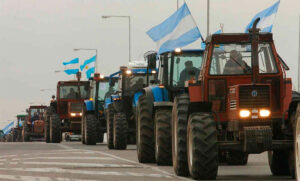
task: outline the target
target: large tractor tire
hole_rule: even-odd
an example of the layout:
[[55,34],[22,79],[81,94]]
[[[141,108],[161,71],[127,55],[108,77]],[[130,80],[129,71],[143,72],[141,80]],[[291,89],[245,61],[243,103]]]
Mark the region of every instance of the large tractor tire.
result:
[[189,117],[188,126],[188,132],[187,137],[188,145],[187,149],[188,155],[188,165],[190,173],[193,179],[209,180],[216,179],[218,170],[218,155],[217,134],[216,125],[214,120],[211,114],[205,113],[194,113]]
[[[85,115],[82,116],[81,127],[81,140],[82,144],[86,144],[85,139],[85,122],[86,118],[85,120]],[[67,139],[66,140],[67,142]]]
[[155,147],[154,140],[154,124],[152,118],[152,107],[151,109],[152,103],[148,102],[146,97],[147,96],[143,95],[139,97],[138,103],[137,114],[136,113],[137,119],[136,129],[137,135],[136,133],[137,139],[136,137],[137,151],[138,159],[140,163],[154,163],[155,161],[155,150],[154,145]]
[[23,127],[22,133],[23,131],[23,138],[22,136],[23,142],[29,142],[30,140],[30,130],[29,126],[25,121]]
[[51,112],[50,108],[47,108],[47,109],[44,115],[45,119],[45,130],[44,128],[45,132],[44,130],[45,141],[46,143],[50,143],[50,117],[52,112]]
[[273,151],[269,151],[268,153],[268,157],[270,169],[273,175],[276,176],[280,176],[289,175],[289,168],[288,155],[287,151],[283,150],[284,151],[279,150],[275,150]]
[[243,152],[236,151],[232,151],[227,153],[227,160],[226,158],[228,165],[247,165],[248,161],[248,154]]
[[50,142],[53,143],[60,143],[61,141],[61,122],[59,116],[60,115],[53,113],[50,117]]
[[155,115],[155,153],[156,163],[159,165],[172,165],[172,146],[171,139],[172,141],[171,134],[171,125],[172,113],[170,109],[166,108],[164,108],[156,110]]
[[114,113],[115,113],[114,109],[113,104],[112,104],[108,105],[108,106],[106,118],[107,126],[106,124],[107,128],[107,145],[109,149],[114,149],[113,140],[113,134],[114,136],[113,127]]
[[97,120],[94,114],[92,114],[86,113],[84,116],[84,131],[85,135],[84,140],[85,138],[85,143],[88,145],[96,145],[97,139],[97,129],[96,124],[97,126]]
[[128,125],[126,117],[126,114],[121,112],[122,113],[116,113],[114,114],[113,127],[114,136],[113,137],[114,148],[119,150],[123,150],[127,148],[127,139]]
[[[295,118],[295,126],[294,143],[294,152],[293,150],[294,156],[294,173],[295,179],[299,181],[300,179],[300,156],[299,158],[300,150],[300,107],[298,104],[298,106]],[[293,175],[293,174],[290,175],[294,176]],[[291,171],[289,172],[291,173]]]
[[176,175],[181,176],[189,176],[189,173],[187,159],[187,131],[188,113],[188,109],[189,103],[190,103],[188,94],[181,94],[183,95],[178,95],[175,99],[173,104],[172,117],[172,153],[173,167],[176,174]]

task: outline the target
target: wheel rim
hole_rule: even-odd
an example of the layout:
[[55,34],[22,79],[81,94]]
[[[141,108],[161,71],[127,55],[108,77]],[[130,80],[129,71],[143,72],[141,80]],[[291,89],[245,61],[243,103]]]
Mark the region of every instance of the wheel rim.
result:
[[295,158],[295,163],[296,179],[299,180],[300,180],[300,151],[299,153],[300,149],[300,122],[298,120],[300,119],[295,120],[297,121],[296,126],[295,143],[295,149],[294,147],[295,151],[294,150]]

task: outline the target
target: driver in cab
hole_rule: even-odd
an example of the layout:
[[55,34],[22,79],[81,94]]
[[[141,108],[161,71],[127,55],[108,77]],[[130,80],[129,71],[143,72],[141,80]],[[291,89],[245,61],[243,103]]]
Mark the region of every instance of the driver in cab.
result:
[[230,58],[226,63],[224,67],[223,74],[225,75],[242,74],[247,74],[251,72],[251,68],[248,66],[246,62],[242,60],[242,56],[241,53],[235,50],[232,50],[230,53]]
[[186,61],[185,64],[185,69],[182,70],[180,74],[179,84],[177,85],[182,86],[184,86],[185,81],[187,81],[191,79],[193,77],[198,77],[200,70],[197,68],[193,66],[193,62],[191,61]]

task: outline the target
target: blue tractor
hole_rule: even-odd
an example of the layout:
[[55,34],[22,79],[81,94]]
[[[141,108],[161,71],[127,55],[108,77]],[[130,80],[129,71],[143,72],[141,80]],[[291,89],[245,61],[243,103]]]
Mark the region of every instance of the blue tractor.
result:
[[81,127],[82,143],[89,145],[94,145],[98,142],[103,142],[104,133],[106,132],[105,108],[107,104],[106,100],[114,93],[117,86],[117,80],[118,78],[113,75],[108,77],[95,73],[94,78],[90,78],[90,98],[84,101],[85,104],[82,117],[82,129]]
[[136,115],[136,105],[138,98],[142,93],[142,89],[148,86],[152,81],[156,79],[157,71],[155,65],[155,61],[156,53],[152,52],[151,54],[154,58],[152,62],[148,61],[141,63],[137,63],[128,67],[121,66],[119,76],[118,90],[115,94],[111,96],[112,103],[108,105],[107,110],[107,123],[108,149],[118,149],[122,150],[127,148],[127,144],[135,144],[136,138],[136,123],[135,119]]
[[[159,69],[158,78],[155,84],[144,88],[141,95],[138,100],[137,114],[137,154],[139,162],[144,163],[152,163],[156,162],[159,165],[172,165],[172,145],[173,146],[177,146],[174,155],[181,154],[186,151],[186,143],[181,140],[171,140],[176,138],[171,136],[172,130],[176,126],[181,127],[175,124],[172,129],[172,114],[173,103],[177,95],[186,96],[184,93],[186,81],[194,80],[199,74],[203,56],[203,50],[186,50],[176,49],[176,50],[164,53],[159,56]],[[187,160],[181,157],[178,161],[173,161],[174,166],[175,164],[175,172],[185,172],[183,163]],[[188,112],[185,106],[189,104],[186,99],[183,99],[178,110],[184,113]],[[179,130],[180,134],[186,137],[186,130]],[[178,143],[179,147],[172,143],[172,141]],[[186,122],[179,124],[187,124]],[[175,158],[179,158],[176,155]]]

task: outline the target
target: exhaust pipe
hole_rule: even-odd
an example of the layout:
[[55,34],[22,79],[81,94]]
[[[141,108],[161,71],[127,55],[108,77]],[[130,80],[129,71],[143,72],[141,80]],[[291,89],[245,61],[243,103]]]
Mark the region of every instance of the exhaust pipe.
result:
[[252,84],[258,83],[259,68],[258,53],[259,35],[259,31],[261,30],[257,28],[257,25],[260,20],[260,18],[257,18],[254,22],[251,30],[250,28],[249,30],[251,45],[252,53],[251,51],[252,71]]

